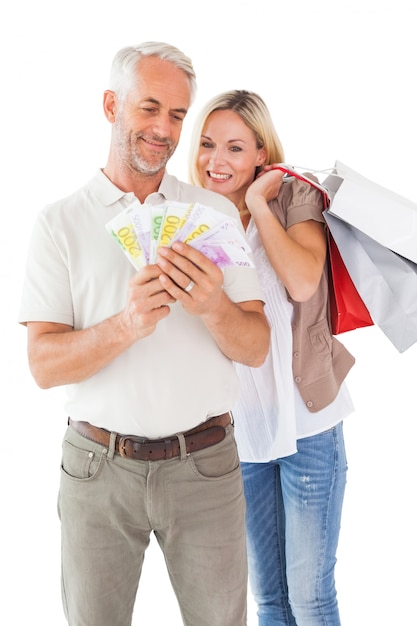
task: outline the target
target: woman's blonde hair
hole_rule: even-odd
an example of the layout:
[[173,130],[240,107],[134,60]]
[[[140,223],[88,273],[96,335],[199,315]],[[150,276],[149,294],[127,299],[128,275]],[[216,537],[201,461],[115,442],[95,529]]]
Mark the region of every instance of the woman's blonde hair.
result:
[[197,161],[202,132],[207,120],[211,113],[218,110],[231,110],[238,114],[242,120],[253,132],[256,138],[257,147],[265,149],[266,157],[265,164],[278,163],[284,163],[284,152],[267,106],[261,97],[256,93],[245,90],[234,90],[222,93],[208,101],[199,113],[194,124],[192,133],[188,164],[189,164],[189,178],[191,183],[198,186],[202,186],[202,181],[199,176],[197,165]]

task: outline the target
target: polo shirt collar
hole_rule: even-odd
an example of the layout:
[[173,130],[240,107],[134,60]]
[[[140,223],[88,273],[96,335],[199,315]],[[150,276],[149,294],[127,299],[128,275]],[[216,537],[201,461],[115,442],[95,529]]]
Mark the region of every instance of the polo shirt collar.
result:
[[[99,169],[89,183],[92,191],[103,206],[110,206],[125,198],[131,197],[130,201],[133,202],[136,196],[131,192],[127,193],[121,190]],[[154,203],[169,198],[177,198],[179,193],[179,181],[174,177],[165,172],[158,191],[149,195],[146,199],[146,202]]]

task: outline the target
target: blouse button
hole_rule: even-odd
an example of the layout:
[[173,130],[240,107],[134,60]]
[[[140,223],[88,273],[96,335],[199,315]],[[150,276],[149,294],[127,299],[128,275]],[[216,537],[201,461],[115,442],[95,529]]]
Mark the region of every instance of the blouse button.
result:
[[297,350],[296,352],[294,352],[293,356],[295,357],[293,358],[297,358],[301,355],[300,354]]
[[307,405],[308,408],[312,408],[313,406],[313,402],[311,401],[307,401],[306,405]]
[[300,376],[296,376],[295,378],[295,382],[298,383],[300,383],[302,379],[301,378]]

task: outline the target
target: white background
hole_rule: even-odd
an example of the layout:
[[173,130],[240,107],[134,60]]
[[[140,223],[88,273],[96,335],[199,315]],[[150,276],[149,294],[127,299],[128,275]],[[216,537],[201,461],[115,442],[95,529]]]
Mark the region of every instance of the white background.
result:
[[[1,101],[2,207],[0,239],[2,300],[1,394],[2,564],[1,610],[9,626],[48,624],[64,626],[60,597],[59,525],[56,510],[61,441],[66,422],[60,389],[40,391],[31,379],[26,362],[26,331],[16,323],[27,244],[33,222],[41,207],[83,185],[106,160],[110,133],[100,105],[113,55],[121,47],[151,39],[174,43],[193,59],[199,86],[198,97],[186,121],[180,145],[169,165],[169,171],[185,179],[189,135],[195,113],[207,99],[225,89],[246,88],[259,92],[268,103],[286,151],[288,164],[327,169],[337,159],[376,182],[417,202],[415,148],[417,143],[415,78],[417,9],[414,0],[286,1],[213,0],[207,3],[186,0],[149,2],[122,0],[115,2],[24,0],[3,8],[0,28],[1,64]],[[400,355],[378,327],[345,334],[342,339],[358,360],[348,380],[357,410],[345,423],[349,473],[337,567],[337,583],[343,626],[373,626],[417,623],[415,601],[416,524],[415,495],[416,345]],[[182,624],[159,551],[154,542],[146,555],[134,624],[166,623],[175,626]],[[249,625],[256,625],[254,602],[249,595]]]

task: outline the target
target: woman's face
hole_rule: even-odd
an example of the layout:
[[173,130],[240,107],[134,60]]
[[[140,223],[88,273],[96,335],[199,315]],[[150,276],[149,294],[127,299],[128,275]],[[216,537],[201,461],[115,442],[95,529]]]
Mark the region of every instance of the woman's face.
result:
[[254,180],[256,167],[263,164],[265,160],[265,149],[257,147],[255,134],[242,120],[238,114],[230,110],[218,110],[210,114],[203,128],[197,160],[197,167],[203,187],[221,194],[229,198],[237,207],[243,207],[246,191],[249,186]]

